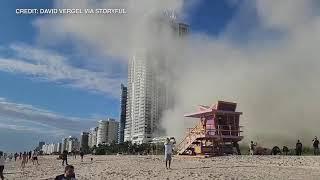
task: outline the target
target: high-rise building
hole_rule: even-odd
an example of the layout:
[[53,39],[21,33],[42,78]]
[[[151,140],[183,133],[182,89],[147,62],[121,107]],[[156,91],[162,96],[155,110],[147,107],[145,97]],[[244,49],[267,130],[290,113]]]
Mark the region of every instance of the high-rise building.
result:
[[108,124],[108,130],[107,143],[109,143],[109,144],[114,142],[117,143],[118,141],[118,136],[119,126],[119,122],[113,119],[109,119]]
[[101,120],[97,123],[99,123],[98,127],[97,136],[97,146],[100,144],[109,144],[116,140],[117,143],[118,138],[118,134],[119,122],[118,122],[113,119],[108,118],[108,120]]
[[73,152],[80,151],[80,144],[77,138],[70,136],[67,138],[67,149],[65,149],[69,152]]
[[[162,51],[158,52],[146,47],[137,49],[131,60],[129,60],[128,69],[128,93],[126,111],[126,117],[124,137],[124,141],[132,141],[132,143],[139,143],[150,142],[152,138],[164,134],[164,130],[160,126],[160,121],[162,114],[173,102],[170,93],[167,89],[168,85],[165,81],[161,79],[161,75],[169,69],[167,61],[170,61]],[[178,37],[183,36],[188,33],[188,25],[181,23],[177,23],[174,18],[169,21],[164,23],[160,22],[159,27],[172,26],[168,29],[172,30],[174,36]],[[165,60],[158,60],[160,59],[167,59]],[[153,64],[158,63],[160,64]]]
[[40,141],[37,148],[35,149],[38,151],[42,150],[42,146],[46,144],[44,143],[46,142]]
[[108,123],[108,122],[104,120],[100,120],[98,123],[97,139],[97,147],[100,143],[101,144],[107,143],[107,133],[108,127],[107,129]]
[[68,138],[62,138],[62,142],[61,145],[62,143],[61,148],[61,153],[66,150],[68,150]]
[[88,144],[91,149],[92,147],[97,145],[97,135],[98,127],[94,127],[96,128],[91,128],[89,133]]
[[120,119],[119,130],[118,139],[118,143],[123,143],[124,141],[124,132],[126,120],[126,112],[127,96],[127,87],[126,87],[122,84],[121,83],[121,87],[120,104]]
[[47,154],[58,153],[60,152],[61,143],[53,143],[49,144],[46,144],[42,145],[41,151],[42,149],[43,154]]
[[88,145],[89,141],[88,143],[89,139],[89,133],[87,132],[83,132],[81,133],[80,144],[80,149],[85,152],[88,152],[89,148],[89,143]]

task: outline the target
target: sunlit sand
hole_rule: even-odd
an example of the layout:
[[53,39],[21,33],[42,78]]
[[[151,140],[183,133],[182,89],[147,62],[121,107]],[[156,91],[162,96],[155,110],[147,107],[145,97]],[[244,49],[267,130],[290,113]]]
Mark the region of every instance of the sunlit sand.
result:
[[[83,163],[78,156],[76,160],[71,156],[68,163],[74,165],[77,178],[80,180],[121,179],[235,179],[266,179],[270,180],[275,179],[319,179],[320,175],[320,157],[310,156],[229,156],[205,158],[174,156],[171,170],[165,170],[164,156],[93,156],[93,162],[89,161],[92,156],[85,156]],[[29,180],[44,179],[51,179],[58,175],[63,173],[64,168],[61,164],[61,160],[56,160],[57,156],[45,156],[39,158],[40,166],[33,166],[32,163],[28,163],[24,171],[20,171],[20,161],[7,163],[5,170],[5,177],[9,179]]]

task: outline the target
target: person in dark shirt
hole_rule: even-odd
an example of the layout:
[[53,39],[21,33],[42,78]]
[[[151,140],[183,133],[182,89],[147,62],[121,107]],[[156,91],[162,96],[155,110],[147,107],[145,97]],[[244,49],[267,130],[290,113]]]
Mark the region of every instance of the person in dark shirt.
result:
[[316,136],[313,140],[314,154],[314,155],[318,155],[319,151],[319,141]]
[[84,153],[82,150],[80,153],[81,159],[81,163],[83,161]]
[[58,176],[56,176],[55,180],[76,180],[74,171],[74,167],[72,165],[68,165],[65,167],[65,170],[64,174],[62,174]]
[[288,155],[289,149],[288,147],[284,146],[283,147],[282,151],[284,155]]
[[32,152],[33,151],[29,151],[28,156],[29,156],[28,159],[31,160]]
[[296,144],[296,155],[301,156],[302,154],[302,144],[299,139]]
[[68,164],[67,160],[68,154],[68,153],[65,149],[62,154],[62,158],[63,162],[62,160],[62,165],[64,165],[64,161],[67,166]]
[[15,153],[14,156],[15,161],[16,161],[18,156],[19,156],[18,153]]

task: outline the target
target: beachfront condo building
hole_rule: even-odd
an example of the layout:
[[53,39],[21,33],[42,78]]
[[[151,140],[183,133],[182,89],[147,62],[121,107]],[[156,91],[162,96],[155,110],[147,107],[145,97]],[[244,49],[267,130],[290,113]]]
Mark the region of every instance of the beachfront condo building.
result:
[[100,144],[109,144],[113,142],[118,142],[118,136],[119,122],[114,119],[109,118],[106,120],[100,120],[98,123],[97,140],[97,146]]
[[94,127],[96,128],[90,128],[88,140],[88,146],[91,148],[97,145],[97,135],[98,127]]
[[65,151],[65,150],[69,152],[80,151],[80,143],[76,137],[70,136],[66,138],[64,138],[62,139],[61,148],[61,152]]
[[89,133],[87,132],[82,132],[80,138],[80,150],[84,152],[88,152],[89,150],[89,143],[88,145],[89,141],[88,143],[89,139]]
[[[173,99],[168,87],[169,87],[167,70],[169,69],[168,65],[170,60],[165,51],[160,50],[159,48],[155,48],[150,45],[152,47],[137,48],[134,53],[128,64],[128,93],[126,111],[126,118],[124,134],[124,141],[130,141],[139,144],[152,141],[152,138],[165,134],[164,130],[161,127],[161,123],[162,113],[173,104]],[[175,19],[171,19],[165,22],[161,20],[158,24],[155,24],[157,31],[161,31],[161,29],[168,30],[173,32],[173,38],[185,35],[188,31],[188,25],[181,23],[177,23]]]
[[120,102],[120,121],[119,128],[118,139],[118,143],[123,143],[124,141],[124,133],[126,118],[126,113],[127,97],[127,87],[122,84],[121,85]]

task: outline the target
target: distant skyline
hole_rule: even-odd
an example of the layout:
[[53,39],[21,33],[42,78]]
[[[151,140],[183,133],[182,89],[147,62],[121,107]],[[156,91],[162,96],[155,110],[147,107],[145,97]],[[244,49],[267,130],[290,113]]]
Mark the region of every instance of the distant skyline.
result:
[[[95,52],[94,48],[84,51],[75,44],[65,41],[56,45],[42,37],[42,30],[37,25],[38,20],[44,20],[45,16],[40,16],[15,15],[15,8],[54,8],[55,1],[51,0],[46,1],[32,0],[28,1],[12,0],[0,1],[0,20],[1,24],[0,33],[0,80],[1,84],[0,91],[0,149],[7,151],[24,151],[36,146],[40,140],[47,143],[59,142],[63,136],[74,135],[79,136],[81,132],[97,124],[97,120],[109,117],[119,120],[120,83],[126,84],[127,72],[127,64],[114,60],[115,57],[109,57]],[[237,8],[226,1],[201,0],[190,10],[187,23],[192,24],[191,31],[207,33],[214,36],[223,30]],[[65,38],[72,41],[72,37]]]

